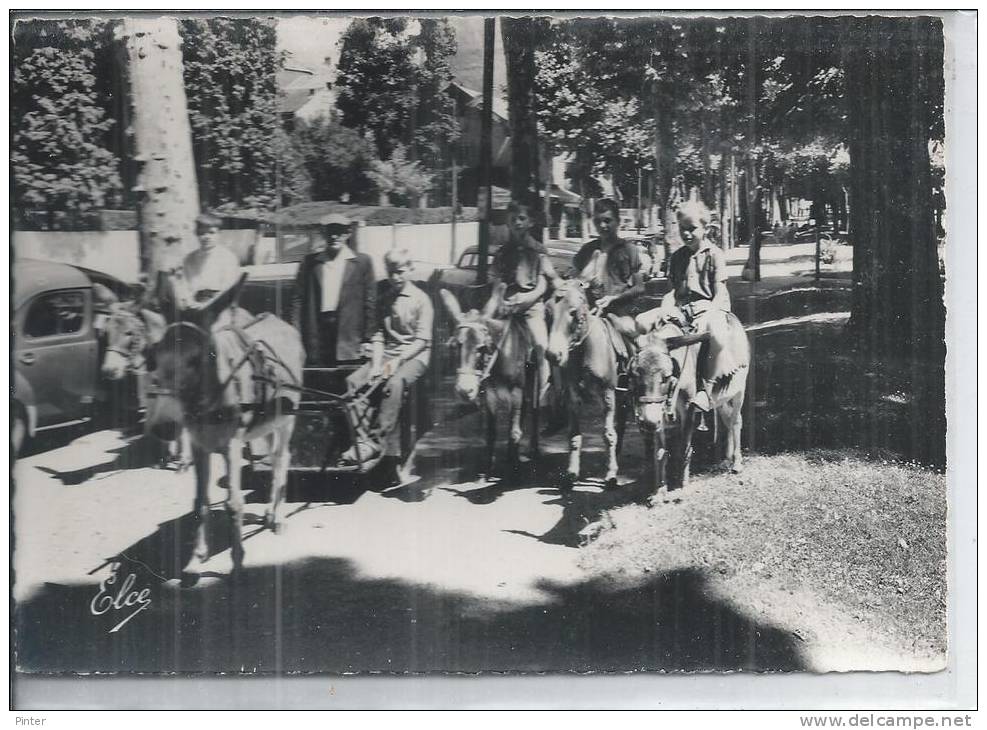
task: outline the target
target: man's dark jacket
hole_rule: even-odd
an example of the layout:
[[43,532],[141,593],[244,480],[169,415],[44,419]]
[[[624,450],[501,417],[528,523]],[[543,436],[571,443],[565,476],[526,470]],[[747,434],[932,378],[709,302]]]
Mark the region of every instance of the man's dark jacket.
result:
[[[338,336],[335,356],[337,360],[355,360],[361,357],[361,343],[369,341],[376,330],[376,308],[377,286],[372,260],[367,254],[355,253],[354,258],[346,262],[337,309]],[[301,334],[309,364],[317,364],[325,361],[319,340],[319,318],[322,298],[321,265],[328,260],[327,254],[323,251],[307,255],[300,264],[295,283],[295,291],[292,309],[292,322]]]

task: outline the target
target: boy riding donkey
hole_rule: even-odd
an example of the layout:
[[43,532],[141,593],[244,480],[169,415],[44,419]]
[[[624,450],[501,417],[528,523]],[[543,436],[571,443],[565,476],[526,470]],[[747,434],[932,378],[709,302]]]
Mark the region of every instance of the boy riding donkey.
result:
[[[613,199],[601,199],[594,205],[593,218],[599,237],[583,245],[574,258],[573,267],[576,275],[588,283],[589,299],[600,315],[613,324],[613,329],[608,329],[617,358],[620,381],[626,382],[626,366],[633,352],[633,310],[636,300],[645,293],[644,269],[636,246],[618,236],[620,216],[618,204]],[[624,384],[617,388],[627,388]]]
[[709,334],[708,342],[704,343],[697,361],[697,391],[690,405],[703,415],[697,429],[707,431],[705,416],[711,409],[717,380],[727,379],[742,365],[736,361],[729,347],[728,317],[731,311],[730,297],[726,284],[728,277],[724,253],[710,238],[711,213],[701,201],[690,200],[682,204],[677,211],[678,228],[684,245],[671,254],[668,270],[673,289],[665,295],[659,308],[641,314],[637,319],[638,330],[646,332],[666,322],[678,323],[687,334]]
[[545,355],[548,345],[548,335],[544,297],[551,284],[558,280],[558,276],[543,244],[533,238],[530,232],[535,223],[533,207],[526,202],[513,201],[508,205],[509,223],[509,240],[497,251],[493,263],[494,286],[482,316],[501,319],[516,317],[521,321],[533,348],[532,358],[538,367],[539,387],[539,402],[543,401],[549,387],[550,367]]

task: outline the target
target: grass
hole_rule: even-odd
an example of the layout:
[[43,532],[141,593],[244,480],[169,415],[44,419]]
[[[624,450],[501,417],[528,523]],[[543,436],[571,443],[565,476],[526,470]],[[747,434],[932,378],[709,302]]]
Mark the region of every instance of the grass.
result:
[[[729,581],[756,602],[784,601],[787,595],[809,591],[826,611],[862,628],[875,641],[921,657],[946,655],[946,483],[944,475],[912,465],[885,460],[871,460],[839,451],[752,457],[741,477],[725,474],[695,477],[689,489],[671,493],[653,509],[632,505],[612,511],[599,538],[584,550],[583,563],[587,569],[625,581],[637,575],[691,567],[702,572],[713,582]],[[812,632],[813,616],[804,619]]]

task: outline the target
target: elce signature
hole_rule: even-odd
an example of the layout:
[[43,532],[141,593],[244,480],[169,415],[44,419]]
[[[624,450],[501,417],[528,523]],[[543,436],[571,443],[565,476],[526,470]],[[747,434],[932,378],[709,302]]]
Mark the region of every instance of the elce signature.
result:
[[91,613],[95,616],[102,615],[112,610],[117,611],[136,607],[134,611],[112,628],[108,633],[114,633],[120,629],[136,615],[150,606],[151,602],[149,588],[144,588],[139,591],[133,588],[137,577],[132,573],[128,574],[122,583],[118,584],[120,562],[114,562],[111,566],[111,574],[101,582],[99,591],[93,598],[90,604]]

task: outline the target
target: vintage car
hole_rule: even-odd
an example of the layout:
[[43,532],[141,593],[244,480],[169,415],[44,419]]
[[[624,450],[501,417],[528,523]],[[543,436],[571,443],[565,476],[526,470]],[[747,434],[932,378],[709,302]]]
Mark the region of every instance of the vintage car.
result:
[[17,260],[12,267],[14,285],[12,323],[14,383],[10,406],[11,446],[17,454],[27,439],[45,431],[85,423],[93,417],[95,404],[107,396],[100,377],[101,346],[99,341],[98,314],[94,309],[93,286],[97,282],[121,295],[128,291],[128,285],[106,274],[75,266],[44,261]]

